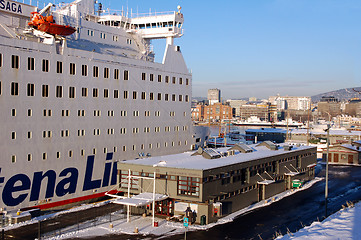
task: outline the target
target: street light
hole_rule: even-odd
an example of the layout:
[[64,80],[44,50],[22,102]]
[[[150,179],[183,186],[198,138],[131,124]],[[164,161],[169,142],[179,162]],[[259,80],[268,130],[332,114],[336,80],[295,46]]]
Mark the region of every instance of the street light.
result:
[[329,120],[327,125],[327,129],[324,130],[327,132],[327,145],[326,162],[326,166],[325,187],[325,217],[327,217],[327,208],[328,190],[328,171],[329,153],[329,133],[331,126],[330,119],[331,121],[331,114],[327,112],[326,112],[329,116]]

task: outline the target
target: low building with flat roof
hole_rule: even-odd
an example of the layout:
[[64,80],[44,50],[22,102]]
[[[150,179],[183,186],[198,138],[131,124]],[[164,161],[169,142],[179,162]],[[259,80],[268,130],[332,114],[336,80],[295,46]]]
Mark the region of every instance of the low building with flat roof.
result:
[[[155,174],[156,193],[166,195],[167,199],[155,202],[155,214],[181,218],[189,207],[195,214],[194,221],[198,223],[203,222],[208,223],[213,222],[221,217],[246,207],[254,203],[271,197],[292,187],[291,182],[296,179],[306,181],[314,178],[314,167],[316,163],[316,147],[304,146],[277,145],[271,142],[267,141],[259,144],[249,145],[237,145],[231,148],[209,149],[199,149],[193,152],[133,160],[121,161],[118,166],[119,178],[119,190],[128,193],[129,188],[132,195],[153,191],[153,179]],[[142,207],[132,208],[131,212],[141,214],[145,213],[150,214],[153,210],[152,203]],[[129,176],[139,176],[148,177],[151,179],[133,178],[129,181]]]
[[[330,146],[329,148],[329,152],[328,161],[330,164],[341,165],[360,165],[361,163],[361,141],[355,141],[350,144],[346,144]],[[323,160],[326,161],[327,149],[328,148],[324,148],[323,151]]]

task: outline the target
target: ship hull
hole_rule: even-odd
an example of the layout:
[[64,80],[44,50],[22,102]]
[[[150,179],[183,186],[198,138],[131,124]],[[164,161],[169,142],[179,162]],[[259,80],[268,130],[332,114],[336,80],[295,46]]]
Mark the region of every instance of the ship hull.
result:
[[[186,67],[181,53],[175,45],[167,45],[164,63],[153,62],[141,57],[142,52],[138,49],[134,38],[123,29],[100,25],[95,22],[83,21],[78,35],[67,38],[57,38],[48,42],[48,36],[12,38],[0,31],[0,111],[4,113],[0,115],[0,152],[0,210],[7,211],[37,207],[41,209],[56,208],[101,197],[108,191],[119,192],[119,176],[118,168],[122,161],[143,157],[164,155],[184,152],[191,148],[192,141],[190,113],[191,75]],[[15,22],[13,14],[0,9],[0,17],[5,25],[11,26]],[[23,10],[29,8],[29,14],[23,14],[18,22],[20,30],[34,10],[18,2]],[[100,35],[101,31],[106,32],[108,38],[90,38],[88,28]],[[118,40],[111,38],[111,34],[118,34]],[[126,37],[120,38],[123,33]]]

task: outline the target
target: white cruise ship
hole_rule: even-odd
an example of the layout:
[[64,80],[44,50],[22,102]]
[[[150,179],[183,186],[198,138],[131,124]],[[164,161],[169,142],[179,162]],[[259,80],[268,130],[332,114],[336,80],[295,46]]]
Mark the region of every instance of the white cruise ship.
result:
[[[81,0],[57,6],[50,4],[42,9],[20,2],[0,0],[0,98],[1,124],[0,209],[6,211],[36,207],[43,209],[52,208],[103,196],[105,192],[115,188],[118,176],[117,161],[183,152],[190,149],[192,140],[190,110],[191,87],[192,77],[185,63],[179,46],[174,45],[174,38],[182,36],[183,14],[179,11],[132,16],[121,11],[105,13],[93,0]],[[162,63],[155,63],[151,43],[155,39],[167,39]],[[58,32],[63,37],[53,33],[66,28],[75,30],[66,33]]]

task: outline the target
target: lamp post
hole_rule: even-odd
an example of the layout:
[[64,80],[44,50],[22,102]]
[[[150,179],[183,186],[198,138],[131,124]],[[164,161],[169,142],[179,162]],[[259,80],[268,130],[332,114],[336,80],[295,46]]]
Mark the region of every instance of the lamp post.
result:
[[326,112],[329,116],[329,120],[327,125],[327,129],[325,130],[327,133],[327,144],[326,161],[326,167],[325,184],[325,217],[327,217],[327,211],[328,193],[328,171],[329,153],[329,133],[331,126],[331,125],[330,121],[331,117],[330,113]]
[[326,167],[325,186],[325,217],[327,217],[327,207],[328,191],[328,170],[329,154],[329,136],[330,124],[328,124],[327,127],[326,132],[327,130],[327,144]]

